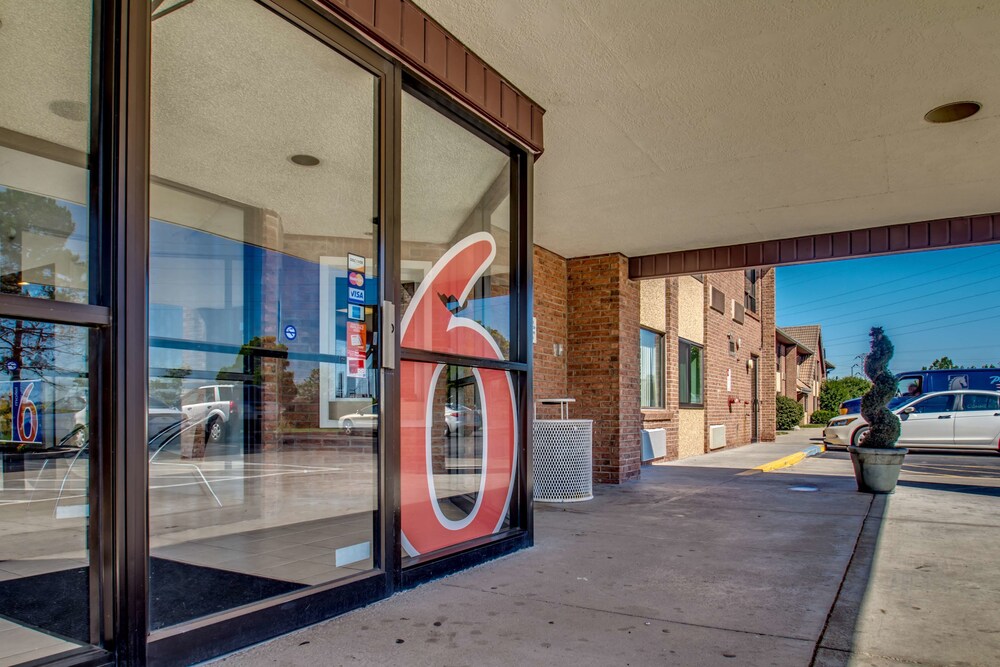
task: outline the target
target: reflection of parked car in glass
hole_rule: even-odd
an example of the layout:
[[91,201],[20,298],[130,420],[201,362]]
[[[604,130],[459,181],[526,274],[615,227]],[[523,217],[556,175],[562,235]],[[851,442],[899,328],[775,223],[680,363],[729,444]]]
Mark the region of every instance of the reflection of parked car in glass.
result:
[[[182,410],[172,406],[153,396],[148,396],[147,429],[148,446],[154,448],[159,447],[180,431],[180,426],[188,419]],[[81,437],[79,443],[73,443],[80,447],[86,439],[86,431],[88,424],[87,407],[75,413],[74,420]]]
[[354,430],[358,429],[374,431],[378,426],[378,405],[376,404],[361,409],[356,412],[342,416],[338,421],[340,427],[346,434],[350,435]]
[[[901,419],[901,433],[898,444],[903,447],[1000,449],[1000,392],[978,391],[947,391],[925,394],[895,408],[893,412]],[[834,446],[862,446],[869,429],[866,420],[859,415],[845,415],[832,419],[824,431],[824,442]]]
[[479,410],[459,404],[447,404],[444,411],[446,428],[445,435],[452,436],[472,431],[481,427],[481,415]]
[[223,440],[228,432],[231,424],[239,418],[239,410],[235,395],[235,385],[207,385],[190,391],[181,398],[181,407],[188,419],[193,423],[204,423],[206,442],[218,442]]

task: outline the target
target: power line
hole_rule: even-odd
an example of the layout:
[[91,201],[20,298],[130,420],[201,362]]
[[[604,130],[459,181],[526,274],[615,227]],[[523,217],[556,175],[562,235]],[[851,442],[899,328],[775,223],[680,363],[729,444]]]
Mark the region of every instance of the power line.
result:
[[[903,288],[890,290],[882,293],[866,294],[864,299],[875,298],[930,285],[981,272],[982,268],[959,272],[949,276],[940,277],[933,280],[911,284]],[[834,306],[849,304],[857,301],[858,296],[854,293],[843,300],[828,302],[817,302],[811,305],[792,306],[783,310],[782,314],[786,316],[797,311],[807,311],[817,308],[828,308]],[[910,279],[909,276],[881,282],[881,286]],[[1000,253],[1000,249],[978,255],[977,259]],[[963,260],[946,266],[952,266],[958,264],[968,265],[970,260]]]
[[[965,324],[986,322],[1000,318],[1000,314],[984,318],[979,318],[958,322],[953,322],[946,324],[933,327],[922,327],[912,331],[906,330],[902,331],[896,330],[891,333],[891,337],[896,337],[953,327]],[[837,339],[833,339],[842,343],[850,339],[855,339],[855,342],[863,341],[868,335],[858,335],[850,337]],[[981,310],[977,312],[985,312],[1000,309],[1000,305]],[[920,325],[939,320],[929,320],[929,321],[907,325],[907,327]],[[968,312],[954,315],[955,316],[967,315],[977,311]]]
[[[906,303],[912,301],[921,300],[928,297],[953,291],[954,287],[941,290],[894,301],[894,304]],[[951,299],[937,303],[921,304],[927,307],[952,303],[973,298],[982,298],[983,294],[972,294],[956,299]],[[995,281],[999,279],[996,277],[992,276],[981,280],[964,283],[964,286],[971,286],[986,282]],[[861,315],[869,312],[880,311],[881,307],[873,307],[866,309],[850,313],[850,315]],[[837,317],[838,321],[853,322],[859,321],[864,318],[854,318],[847,320],[840,320],[840,316],[836,314],[828,314],[827,317]],[[883,316],[898,314],[906,312],[912,309],[906,309],[882,313]]]

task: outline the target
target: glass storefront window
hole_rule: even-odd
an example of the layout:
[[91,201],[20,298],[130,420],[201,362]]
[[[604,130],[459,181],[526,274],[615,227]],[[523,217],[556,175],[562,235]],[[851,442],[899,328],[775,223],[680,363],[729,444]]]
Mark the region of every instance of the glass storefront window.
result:
[[378,287],[375,160],[378,80],[372,74],[251,0],[217,0],[186,5],[153,22],[150,217],[149,400],[165,423],[149,430],[151,628],[156,629],[366,571],[378,566],[374,531],[378,508],[379,375],[376,362]]
[[0,664],[12,664],[53,655],[90,642],[90,610],[89,505],[90,453],[88,401],[88,332],[84,328],[36,321],[0,319],[0,639]]
[[[511,248],[510,215],[510,157],[405,92],[402,99],[402,309],[405,317],[433,265],[462,241],[476,234],[488,234],[493,244],[492,257],[484,256],[481,277],[466,276],[467,280],[447,285],[449,292],[436,294],[445,308],[457,317],[476,322],[488,332],[503,359],[509,359],[511,334],[510,264]],[[447,351],[445,341],[427,335],[421,344],[422,349],[439,352]],[[478,347],[469,351],[472,356],[495,358],[492,350]],[[412,323],[430,331],[434,328],[425,321]]]
[[0,40],[0,80],[4,81],[0,102],[0,293],[53,300],[86,303],[89,299],[89,263],[88,160],[90,125],[91,0],[67,0],[63,2],[38,2],[34,0],[9,0],[3,3],[3,36]]

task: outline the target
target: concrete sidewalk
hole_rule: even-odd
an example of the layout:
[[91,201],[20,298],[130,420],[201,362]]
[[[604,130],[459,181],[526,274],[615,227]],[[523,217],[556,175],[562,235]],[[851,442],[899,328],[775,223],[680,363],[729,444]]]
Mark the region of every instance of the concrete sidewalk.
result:
[[[855,555],[855,546],[871,543],[873,527],[881,524],[881,506],[856,491],[853,478],[841,460],[824,455],[774,473],[745,474],[747,470],[810,445],[819,432],[804,430],[773,444],[755,445],[643,469],[641,481],[616,487],[599,487],[592,502],[567,505],[536,505],[536,547],[398,595],[380,603],[223,659],[233,665],[505,665],[517,664],[580,665],[884,665],[876,661],[896,652],[876,650],[881,640],[878,624],[868,625],[866,590],[893,590],[873,564],[875,549]],[[891,502],[909,513],[921,512],[922,489],[908,487]],[[904,551],[915,538],[902,532],[897,549]],[[977,643],[992,651],[998,635],[992,634]],[[937,541],[932,533],[919,536],[926,546]],[[964,657],[964,664],[998,664]],[[960,516],[964,504],[950,509]]]

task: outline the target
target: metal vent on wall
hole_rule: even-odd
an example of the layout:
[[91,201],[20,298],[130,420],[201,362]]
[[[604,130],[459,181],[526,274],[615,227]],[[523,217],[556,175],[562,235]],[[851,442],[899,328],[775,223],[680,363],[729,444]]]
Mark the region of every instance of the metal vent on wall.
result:
[[740,324],[744,324],[745,311],[745,307],[734,300],[733,303],[733,314],[732,319],[736,322]]
[[726,443],[726,425],[709,425],[709,448],[714,450],[725,447]]
[[726,309],[725,304],[725,294],[721,291],[714,287],[711,287],[711,308],[716,311],[724,314]]

